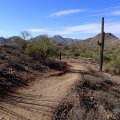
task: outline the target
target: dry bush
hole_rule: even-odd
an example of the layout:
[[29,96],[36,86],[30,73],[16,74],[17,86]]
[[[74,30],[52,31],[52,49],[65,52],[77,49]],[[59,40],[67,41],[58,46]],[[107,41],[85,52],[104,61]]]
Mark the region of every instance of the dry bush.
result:
[[[79,110],[81,111],[78,110],[79,114],[83,114],[81,119],[77,118],[74,119],[81,120],[115,120],[119,120],[120,118],[120,85],[118,83],[111,81],[113,80],[107,79],[103,76],[99,74],[98,73],[97,77],[90,73],[89,75],[83,75],[82,78],[83,78],[82,81],[78,82],[76,85],[76,89],[79,95],[80,99],[80,103],[82,110],[83,111]],[[102,105],[104,110],[101,113],[100,111]],[[91,112],[92,110],[94,114],[90,114]],[[108,116],[110,115],[111,115],[109,119]],[[82,113],[84,110],[84,114]],[[97,117],[96,115],[97,113]],[[87,117],[84,117],[85,116]]]
[[66,120],[68,115],[68,112],[72,109],[73,105],[72,103],[68,102],[66,102],[66,101],[62,103],[58,105],[59,106],[55,109],[54,114],[55,112],[53,119],[56,120]]

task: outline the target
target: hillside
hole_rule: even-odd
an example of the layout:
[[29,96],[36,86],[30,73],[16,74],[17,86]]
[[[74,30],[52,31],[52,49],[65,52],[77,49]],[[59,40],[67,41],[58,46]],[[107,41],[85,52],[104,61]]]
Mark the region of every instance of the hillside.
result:
[[66,64],[62,62],[61,63],[57,61],[54,59],[47,59],[47,60],[43,62],[41,58],[37,59],[33,59],[35,58],[29,56],[29,55],[24,53],[24,51],[15,47],[7,45],[1,45],[0,48],[0,100],[1,98],[1,93],[2,95],[5,91],[6,94],[10,92],[13,88],[23,87],[27,86],[30,81],[36,76],[39,74],[37,73],[41,74],[47,70],[47,71],[52,69],[61,70],[64,68],[65,69]]
[[[77,45],[84,46],[96,47],[98,45],[97,42],[98,40],[99,42],[101,38],[101,34],[99,34],[95,36],[87,39],[81,40],[83,39],[75,39],[69,38],[65,38],[59,35],[56,35],[52,37],[49,37],[51,41],[60,43],[64,44],[68,44],[68,45],[72,44],[76,45],[75,44]],[[115,36],[111,33],[106,33],[105,36],[105,44],[106,46],[110,46],[119,45],[120,43],[120,42],[119,38]],[[41,39],[39,38],[43,37],[43,35],[39,35],[41,36],[38,36],[32,39],[36,40],[34,41]]]
[[[49,37],[52,42],[55,42],[65,44],[71,44],[77,42],[75,41],[79,41],[79,39],[65,38],[59,35],[56,35],[52,37]],[[13,36],[9,38],[0,37],[0,44],[10,44],[8,45],[16,44],[16,41],[20,40],[24,40],[17,36]],[[44,38],[44,35],[41,35],[37,36],[31,39],[28,40],[31,40],[37,41],[40,40],[43,36]]]
[[[101,37],[101,35],[99,34],[95,36],[90,38],[86,39],[83,40],[79,39],[65,38],[59,35],[56,35],[52,37],[49,37],[52,42],[55,42],[69,45],[70,44],[75,44],[79,46],[85,46],[96,47],[97,45],[97,41],[99,41]],[[105,36],[105,45],[108,46],[120,45],[120,41],[119,38],[110,33],[106,33]],[[15,45],[17,44],[17,41],[21,41],[24,39],[21,39],[21,38],[17,36],[12,36],[14,37],[6,38],[0,37],[0,44],[4,44]],[[42,35],[32,38],[32,40],[37,41],[41,39],[44,35]]]
[[[87,47],[87,46],[90,47],[97,47],[98,45],[98,43],[97,42],[101,40],[101,34],[99,34],[94,37],[90,38],[77,42],[77,45]],[[120,45],[120,41],[119,38],[110,33],[105,33],[105,46],[113,46]]]
[[19,47],[18,43],[21,41],[25,41],[23,39],[17,36],[11,36],[13,37],[6,38],[0,37],[0,44],[4,44],[8,45],[15,46]]
[[[68,44],[68,45],[76,42],[77,41],[79,41],[79,39],[65,38],[59,35],[56,35],[52,37],[49,37],[50,41],[54,42],[55,43]],[[43,37],[45,36],[43,35],[42,35],[32,38],[34,41],[38,41],[39,40]]]
[[8,40],[6,38],[0,37],[0,44],[4,44],[8,42]]
[[58,35],[56,35],[50,38],[54,43],[54,41],[60,43],[67,44],[71,44],[76,42],[80,40],[78,39],[66,38],[64,38]]

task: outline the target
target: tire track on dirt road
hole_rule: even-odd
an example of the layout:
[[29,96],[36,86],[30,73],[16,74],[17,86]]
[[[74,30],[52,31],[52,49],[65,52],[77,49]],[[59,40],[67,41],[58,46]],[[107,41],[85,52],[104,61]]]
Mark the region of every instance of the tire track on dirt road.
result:
[[0,109],[1,107],[0,114],[1,118],[4,118],[4,120],[47,120],[51,119],[52,114],[54,109],[59,103],[67,94],[70,90],[72,85],[79,80],[80,80],[80,75],[79,71],[86,71],[86,69],[84,65],[82,65],[75,63],[68,63],[70,72],[63,74],[65,75],[57,76],[49,76],[41,78],[42,77],[37,77],[33,84],[27,89],[19,89],[17,92],[17,94],[8,96],[8,98],[7,102],[3,103],[5,102],[0,103]]

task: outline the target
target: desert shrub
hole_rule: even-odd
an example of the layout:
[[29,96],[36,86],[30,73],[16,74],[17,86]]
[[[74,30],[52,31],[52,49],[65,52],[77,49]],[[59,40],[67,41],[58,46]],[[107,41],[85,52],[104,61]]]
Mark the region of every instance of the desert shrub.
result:
[[120,74],[120,61],[118,60],[113,60],[108,63],[106,63],[105,67],[105,71],[109,72],[113,74]]
[[46,59],[50,54],[52,56],[55,52],[55,51],[51,46],[51,44],[48,37],[44,36],[37,41],[32,42],[31,41],[30,46],[26,47],[25,52],[26,53],[33,57],[38,59],[41,58],[44,60],[46,60]]
[[113,74],[120,74],[120,55],[116,54],[112,54],[108,56],[105,62],[105,71],[109,72]]
[[104,54],[104,62],[106,63],[111,61],[111,54]]
[[75,52],[73,53],[75,57],[76,57],[80,56],[80,52]]
[[81,57],[86,58],[92,58],[93,56],[93,52],[87,51],[81,51],[80,54]]
[[105,109],[111,111],[115,117],[116,119],[114,120],[119,120],[120,118],[120,106],[119,99],[116,99],[115,96],[110,93],[106,92],[104,92],[100,91],[96,93],[97,100],[98,98],[100,102],[103,106],[104,104]]
[[4,44],[3,47],[7,49],[5,50],[10,49],[14,49],[12,50],[16,49],[15,50],[17,49],[16,46],[8,45]]
[[27,46],[28,42],[25,40],[21,39],[17,39],[15,42],[19,47],[20,48],[25,49]]
[[51,67],[49,68],[61,71],[66,71],[68,67],[69,66],[65,63],[67,62],[60,62],[56,60],[52,59],[48,59],[50,60],[46,60],[45,65]]
[[0,58],[1,60],[5,60],[5,55],[0,53]]
[[[60,51],[59,47],[51,45],[49,47],[49,54],[47,54],[51,57],[58,57],[60,55]],[[64,54],[64,52],[62,52],[62,57]]]
[[19,58],[11,57],[8,61],[8,67],[12,67],[19,71],[25,71],[25,67],[23,63],[23,59],[21,57]]
[[68,114],[68,112],[72,109],[73,105],[72,103],[68,102],[66,102],[66,101],[62,103],[58,105],[59,106],[55,109],[54,114],[55,114],[53,118],[53,120],[67,120]]
[[65,55],[75,57],[79,57],[79,56],[83,58],[93,58],[98,59],[99,55],[99,51],[97,50],[93,50],[81,49],[83,48],[77,49],[78,48],[74,49],[76,48],[72,49],[74,48],[70,49],[71,50],[67,51],[67,54]]
[[120,119],[120,105],[116,107],[113,109],[113,112],[118,120]]
[[[85,113],[87,119],[86,120],[111,120],[119,120],[120,118],[120,104],[119,100],[120,94],[119,90],[120,84],[119,84],[111,79],[105,77],[105,76],[98,74],[97,77],[93,74],[94,75],[90,74],[92,75],[84,75],[81,82],[80,80],[76,85],[76,89],[79,94],[80,100],[80,105],[87,111],[92,111],[93,108],[95,114],[94,115]],[[101,106],[105,107],[104,108],[104,111],[107,111],[111,112],[113,114],[110,117],[110,119],[108,119],[109,114],[106,112],[106,115],[105,112],[101,112],[99,111]],[[80,113],[82,117],[84,111],[79,110],[79,115]],[[95,117],[96,113],[97,115],[95,119]],[[86,119],[84,118],[82,118],[82,120]],[[78,118],[77,120],[79,120]]]

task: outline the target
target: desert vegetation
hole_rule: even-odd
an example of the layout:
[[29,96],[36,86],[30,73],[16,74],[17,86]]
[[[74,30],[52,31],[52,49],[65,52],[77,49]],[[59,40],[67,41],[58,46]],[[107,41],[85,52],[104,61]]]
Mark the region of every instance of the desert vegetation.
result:
[[120,0],[95,0],[91,2],[90,0],[69,0],[71,1],[63,0],[1,0],[0,3],[0,120],[120,120],[120,31]]
[[[120,84],[116,82],[114,82],[108,78],[107,79],[103,76],[99,74],[95,73],[89,73],[87,74],[82,76],[83,80],[76,85],[76,89],[79,95],[80,99],[80,105],[82,109],[80,111],[79,109],[79,114],[77,113],[78,116],[76,116],[75,120],[77,120],[81,118],[81,120],[87,120],[87,119],[91,120],[95,119],[102,120],[106,120],[112,119],[119,120],[120,118],[120,113],[119,94],[119,90]],[[96,78],[97,75],[97,80]],[[74,114],[76,114],[75,112]]]
[[85,72],[79,71],[80,74],[81,72],[81,77],[80,81],[77,82],[72,90],[67,97],[63,100],[65,102],[61,102],[55,110],[55,114],[54,119],[57,120],[99,120],[119,120],[120,118],[120,105],[119,101],[120,93],[119,88],[120,86],[119,81],[113,81],[111,78],[99,73],[92,70],[93,71]]
[[[52,57],[52,50],[51,50],[49,45],[50,45],[49,41],[42,41],[38,44],[39,43],[30,44],[31,49],[27,46],[28,44],[28,42],[26,42],[20,41],[19,44],[25,43],[26,47],[24,48],[17,48],[13,46],[5,45],[0,46],[0,81],[1,79],[0,86],[0,93],[2,94],[6,94],[13,91],[17,88],[22,87],[28,86],[31,81],[31,79],[33,79],[39,74],[49,70],[52,69],[60,70],[61,71],[67,68],[67,66],[64,62],[60,62],[54,59],[50,58],[51,55]],[[49,59],[48,57],[49,56]]]
[[[44,35],[36,38],[30,38],[30,40],[25,40],[28,38],[24,37],[19,39],[17,38],[15,39],[14,44],[5,44],[0,46],[0,81],[1,79],[0,86],[0,99],[8,104],[13,105],[12,100],[18,100],[17,103],[13,106],[18,107],[18,103],[21,110],[26,110],[26,104],[28,105],[27,108],[28,112],[34,111],[34,114],[42,110],[35,107],[42,106],[42,107],[49,106],[50,102],[54,101],[59,103],[55,107],[51,107],[52,109],[52,119],[57,120],[67,120],[65,119],[74,120],[108,120],[112,119],[113,120],[119,120],[120,118],[119,114],[120,109],[119,100],[119,88],[120,86],[119,81],[110,77],[111,74],[117,74],[119,79],[120,71],[120,58],[119,54],[120,50],[119,45],[113,46],[107,46],[105,43],[104,58],[104,72],[108,72],[109,77],[102,73],[98,72],[99,60],[99,48],[96,41],[95,45],[91,46],[91,42],[89,45],[85,41],[85,45],[81,45],[78,41],[73,43],[67,44],[58,42],[58,41],[54,42],[47,36]],[[26,102],[23,99],[23,103],[22,109],[20,101],[21,97],[16,91],[17,89],[22,88],[29,88],[31,83],[36,80],[37,76],[41,76],[37,82],[37,85],[42,85],[36,88],[36,84],[34,87],[39,91],[45,90],[46,91],[41,93],[40,98],[35,93],[35,99],[37,100],[35,106],[33,100],[27,92],[27,97],[25,97]],[[68,91],[70,90],[70,95],[69,93],[65,96],[61,95],[62,99],[59,100],[57,95],[56,97],[52,96],[52,100],[48,99],[49,93],[49,88],[52,92],[52,93],[57,92],[54,94],[61,94],[65,92],[68,83],[73,80],[76,81],[75,85],[71,82],[72,88],[69,88]],[[44,94],[48,94],[43,102],[45,106],[40,103],[39,105],[40,100]],[[2,111],[9,109],[1,105]],[[11,103],[7,103],[8,96],[10,97]],[[29,99],[31,103],[32,101],[33,107],[29,106]],[[47,109],[43,110],[45,113],[42,117],[46,114]],[[86,70],[81,70],[81,68],[88,69]],[[97,69],[89,69],[93,67]],[[44,76],[48,75],[48,77],[41,77]],[[84,66],[78,66],[82,64]],[[46,103],[45,105],[45,101],[49,101]],[[16,97],[13,99],[12,96]],[[15,117],[20,117],[19,115]],[[44,80],[40,81],[44,78]],[[66,80],[70,80],[69,82]],[[24,116],[25,115],[21,113]]]

